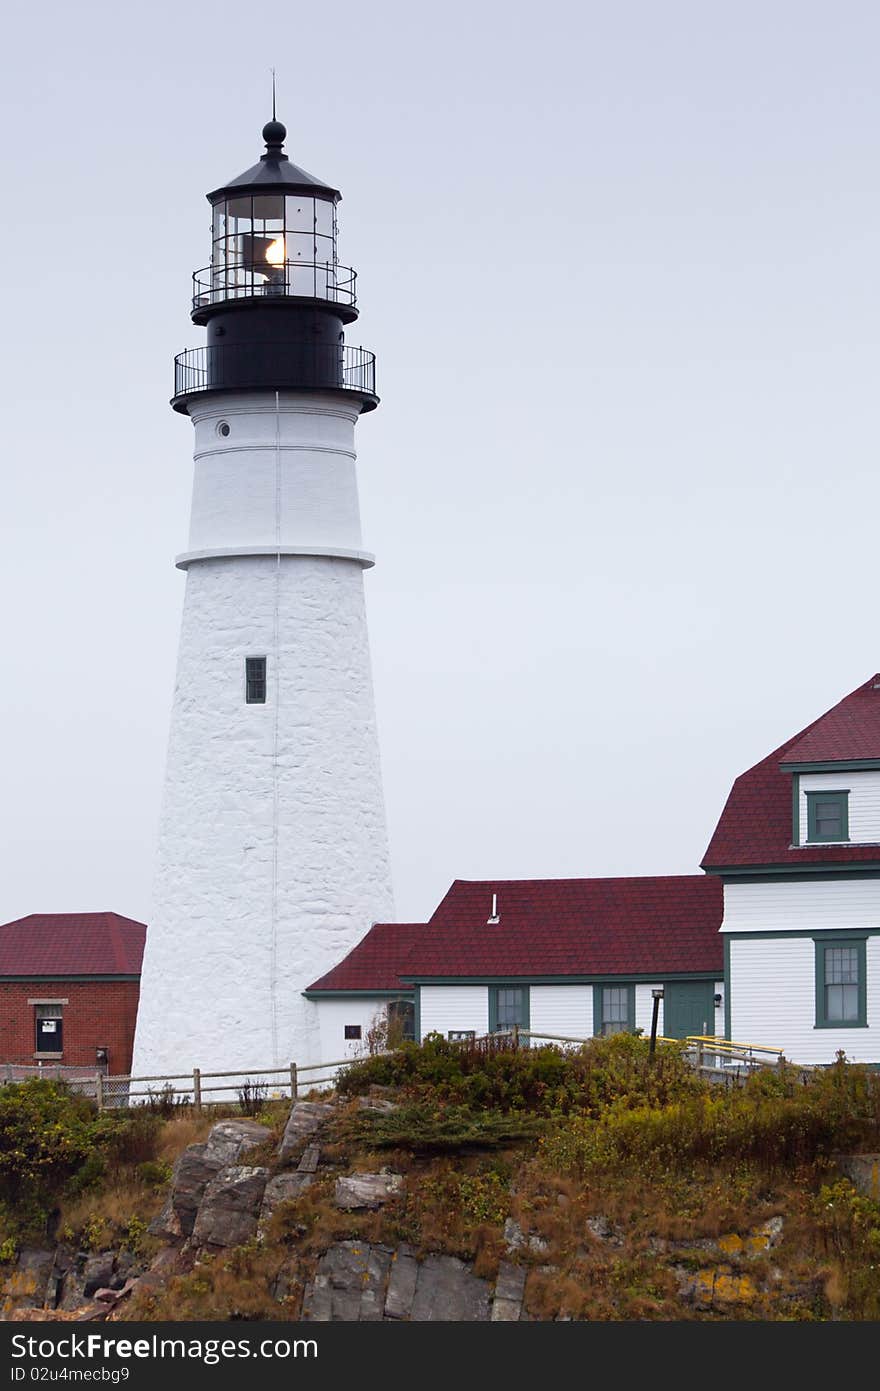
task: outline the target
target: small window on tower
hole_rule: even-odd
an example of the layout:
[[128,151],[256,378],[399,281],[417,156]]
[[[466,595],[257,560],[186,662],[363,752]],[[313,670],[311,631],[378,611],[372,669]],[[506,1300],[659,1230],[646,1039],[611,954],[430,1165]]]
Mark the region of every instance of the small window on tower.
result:
[[266,703],[267,693],[267,659],[263,657],[248,657],[245,661],[246,693],[246,703]]
[[344,1025],[344,1036],[345,1040],[361,1040],[362,1036],[362,1025]]

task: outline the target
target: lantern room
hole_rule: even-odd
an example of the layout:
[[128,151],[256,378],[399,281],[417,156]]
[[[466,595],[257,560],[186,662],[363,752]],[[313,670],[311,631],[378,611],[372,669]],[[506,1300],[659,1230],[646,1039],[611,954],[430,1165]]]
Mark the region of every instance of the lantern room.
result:
[[372,410],[377,403],[374,354],[345,343],[345,327],[357,318],[354,270],[338,263],[336,210],[340,192],[291,162],[284,151],[285,126],[274,118],[262,128],[266,149],[257,164],[207,196],[212,210],[210,263],[193,274],[192,320],[207,327],[207,345],[176,355],[173,407],[185,413],[193,396],[204,391],[277,390],[342,392],[359,398],[361,411]]
[[210,265],[195,272],[193,279],[193,319],[198,323],[207,322],[214,308],[244,300],[270,303],[285,299],[333,305],[343,323],[356,318],[356,273],[338,261],[336,208],[340,193],[290,162],[284,152],[285,126],[274,119],[263,128],[266,151],[257,165],[208,196],[212,209],[212,244]]

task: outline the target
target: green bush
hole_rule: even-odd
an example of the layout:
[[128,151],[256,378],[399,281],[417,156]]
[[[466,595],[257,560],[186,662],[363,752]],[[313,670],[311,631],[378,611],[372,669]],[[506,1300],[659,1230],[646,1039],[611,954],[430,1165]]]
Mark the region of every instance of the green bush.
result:
[[160,1119],[146,1111],[98,1113],[92,1102],[58,1082],[32,1079],[0,1087],[0,1205],[13,1216],[14,1224],[21,1229],[42,1225],[62,1194],[77,1194],[99,1186],[114,1167],[148,1162],[153,1157]]
[[367,1058],[349,1065],[336,1083],[341,1093],[356,1096],[375,1084],[401,1088],[415,1097],[430,1096],[464,1105],[511,1110],[530,1110],[544,1113],[580,1111],[596,1114],[616,1100],[628,1105],[660,1105],[707,1090],[684,1058],[681,1045],[660,1045],[652,1061],[647,1040],[627,1034],[595,1039],[578,1049],[564,1050],[551,1046],[503,1050],[488,1055],[430,1034],[421,1045],[407,1044],[389,1056]]
[[818,1070],[804,1085],[790,1073],[760,1072],[732,1091],[717,1088],[662,1106],[646,1105],[631,1106],[618,1099],[597,1114],[585,1112],[562,1119],[541,1142],[542,1155],[551,1166],[578,1174],[627,1168],[649,1175],[727,1160],[754,1161],[768,1168],[791,1167],[861,1144],[876,1144],[880,1133],[878,1118],[879,1078],[867,1069],[837,1064],[833,1069]]
[[450,1151],[490,1149],[538,1136],[545,1124],[541,1118],[521,1113],[477,1111],[461,1105],[416,1103],[386,1112],[361,1111],[341,1122],[336,1130],[339,1138],[373,1149],[405,1148],[417,1153],[441,1153]]
[[0,1088],[0,1200],[24,1220],[36,1219],[45,1214],[53,1194],[75,1173],[88,1157],[93,1143],[92,1124],[94,1112],[89,1102],[69,1092],[62,1084],[34,1079]]

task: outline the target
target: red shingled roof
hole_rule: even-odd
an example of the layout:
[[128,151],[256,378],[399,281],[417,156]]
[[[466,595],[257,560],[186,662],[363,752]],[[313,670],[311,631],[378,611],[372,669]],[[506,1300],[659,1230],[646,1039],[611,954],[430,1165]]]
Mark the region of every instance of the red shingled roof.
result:
[[428,929],[425,924],[375,924],[361,941],[339,964],[309,987],[307,991],[372,990],[396,990],[401,988],[400,969],[413,946]]
[[880,759],[880,673],[848,695],[792,742],[787,749],[785,761],[792,763],[809,763],[846,760]]
[[[723,952],[719,931],[722,915],[722,886],[715,878],[699,875],[678,877],[454,882],[427,925],[377,924],[339,966],[315,983],[309,990],[392,989],[410,980],[443,977],[631,976],[723,971]],[[498,908],[499,924],[487,924],[494,893]]]
[[62,978],[70,976],[140,975],[146,930],[145,925],[112,912],[74,914],[34,914],[0,925],[0,977],[20,976]]
[[880,691],[874,688],[880,677],[876,675],[741,776],[735,781],[702,863],[705,869],[740,868],[754,866],[873,861],[880,859],[876,845],[832,845],[792,847],[792,774],[781,771],[780,764],[845,761],[880,757]]

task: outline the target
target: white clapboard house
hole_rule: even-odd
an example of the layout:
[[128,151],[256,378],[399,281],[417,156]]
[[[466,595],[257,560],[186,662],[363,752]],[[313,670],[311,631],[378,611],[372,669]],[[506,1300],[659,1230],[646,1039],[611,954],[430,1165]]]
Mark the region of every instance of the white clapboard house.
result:
[[714,1033],[740,1041],[778,1047],[797,1062],[831,1063],[840,1049],[852,1060],[880,1062],[880,676],[875,676],[736,780],[704,859],[702,875],[636,878],[455,882],[427,924],[377,923],[348,955],[303,993],[316,1007],[323,1060],[365,1052],[383,1020],[396,1019],[417,1040],[434,1030],[450,1038],[476,1036],[517,1024],[533,1032],[583,1037],[626,1029],[650,1029],[653,990],[663,987],[659,1030],[667,1037]]

